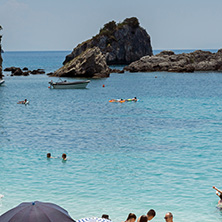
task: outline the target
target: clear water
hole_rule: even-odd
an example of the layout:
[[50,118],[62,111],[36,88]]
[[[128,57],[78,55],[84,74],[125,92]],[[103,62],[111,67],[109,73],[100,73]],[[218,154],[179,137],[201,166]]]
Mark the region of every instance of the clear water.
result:
[[[0,193],[5,196],[0,201],[0,215],[15,206],[22,202],[39,200],[55,203],[65,208],[74,219],[109,214],[111,219],[116,222],[125,220],[128,213],[132,212],[139,216],[146,213],[150,208],[156,209],[157,215],[152,221],[162,221],[166,212],[171,211],[176,221],[199,221],[218,222],[222,220],[222,213],[216,208],[218,199],[211,186],[222,188],[222,182],[220,177],[222,157],[221,153],[222,143],[222,73],[167,73],[136,73],[112,74],[108,79],[92,80],[87,89],[81,90],[54,90],[48,88],[48,82],[52,79],[44,75],[40,75],[25,77],[10,77],[5,72],[5,85],[0,88]],[[31,69],[43,68],[48,72],[52,71],[61,66],[67,52],[5,52],[4,57],[4,67],[13,66],[26,66]],[[131,98],[135,96],[139,98],[140,102],[116,103],[108,103],[111,98]],[[67,153],[68,159],[65,163],[59,158],[47,160],[45,155],[50,151],[54,157],[61,157],[62,153]],[[21,105],[16,102],[27,98],[30,102],[29,106]]]

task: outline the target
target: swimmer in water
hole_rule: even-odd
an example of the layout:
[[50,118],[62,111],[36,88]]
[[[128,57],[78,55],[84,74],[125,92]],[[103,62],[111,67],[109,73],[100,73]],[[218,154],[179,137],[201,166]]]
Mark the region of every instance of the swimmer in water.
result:
[[24,101],[20,101],[16,103],[18,104],[26,104],[28,102],[26,98]]
[[64,152],[62,155],[62,158],[65,162],[67,160],[67,156]]
[[47,158],[52,158],[51,155],[51,153],[47,153]]
[[134,213],[130,213],[127,218],[125,222],[135,222],[136,220],[136,215]]
[[137,101],[137,97],[135,97],[131,100],[133,101]]
[[216,191],[216,195],[221,199],[218,201],[218,204],[222,205],[222,191],[217,188],[214,186],[213,185],[213,189],[217,190]]

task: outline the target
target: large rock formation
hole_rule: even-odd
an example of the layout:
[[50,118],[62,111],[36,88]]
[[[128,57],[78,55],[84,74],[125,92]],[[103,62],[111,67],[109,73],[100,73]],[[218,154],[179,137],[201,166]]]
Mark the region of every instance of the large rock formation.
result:
[[150,37],[147,33],[146,30],[140,27],[138,19],[134,17],[125,19],[122,23],[116,24],[116,22],[112,21],[104,25],[104,27],[100,30],[99,34],[91,39],[84,42],[78,45],[72,52],[72,53],[67,56],[63,64],[65,64],[82,53],[87,49],[92,48],[96,46],[100,48],[101,52],[105,55],[107,64],[109,65],[120,64],[128,64],[141,58],[142,56],[151,55],[153,54],[151,45],[150,41]]
[[111,71],[106,62],[105,57],[97,46],[93,48],[90,48],[85,51],[80,55],[68,62],[62,67],[53,73],[51,73],[51,76],[64,77],[78,77],[93,78],[97,78],[108,77]]
[[[2,71],[2,62],[1,49],[1,40],[2,36],[0,36],[0,78],[1,80],[3,76]],[[1,25],[0,28],[1,30]]]
[[154,56],[147,56],[143,57],[139,60],[132,63],[128,66],[123,69],[131,72],[152,72],[156,71],[179,72],[183,72],[206,71],[218,71],[222,72],[222,48],[216,53],[212,53],[208,51],[197,50],[191,53],[187,53],[177,54],[171,51],[164,51]]

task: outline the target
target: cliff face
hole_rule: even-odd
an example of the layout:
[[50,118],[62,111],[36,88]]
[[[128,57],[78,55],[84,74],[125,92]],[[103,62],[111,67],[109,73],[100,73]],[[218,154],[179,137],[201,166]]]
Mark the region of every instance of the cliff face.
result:
[[75,77],[94,78],[99,78],[108,77],[110,73],[110,70],[106,63],[105,57],[104,56],[101,51],[98,47],[93,47],[95,48],[90,48],[84,51],[82,54],[68,62],[62,67],[53,73],[52,72],[51,76],[62,77]]
[[0,79],[2,79],[2,58],[1,54],[2,50],[1,45],[1,40],[2,36],[0,36]]
[[136,17],[125,19],[122,23],[116,24],[115,21],[110,22],[104,25],[99,34],[95,36],[91,39],[84,42],[80,44],[73,50],[71,54],[67,55],[65,60],[63,64],[68,62],[82,53],[87,49],[91,48],[96,47],[100,48],[101,52],[105,55],[106,61],[108,65],[123,64],[130,64],[130,63],[140,59],[142,57],[148,55],[153,55],[152,49],[150,41],[150,37],[147,33],[146,30],[139,26],[139,22],[137,18]]

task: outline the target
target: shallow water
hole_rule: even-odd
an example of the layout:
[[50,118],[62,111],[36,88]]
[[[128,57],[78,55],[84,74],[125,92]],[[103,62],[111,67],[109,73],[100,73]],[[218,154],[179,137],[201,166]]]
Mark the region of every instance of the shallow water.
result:
[[[44,201],[53,202],[65,208],[74,219],[109,214],[111,219],[115,222],[125,220],[130,211],[138,216],[145,213],[151,208],[156,209],[157,215],[152,221],[162,221],[166,212],[171,211],[176,221],[206,221],[219,222],[222,218],[220,211],[216,207],[218,198],[211,186],[222,188],[220,176],[222,157],[221,152],[222,130],[222,73],[204,73],[182,74],[161,72],[163,73],[136,73],[112,74],[108,79],[92,80],[87,89],[83,90],[54,90],[48,88],[48,82],[52,79],[44,75],[40,75],[25,77],[11,77],[6,75],[4,87],[0,87],[0,182],[0,192],[4,197],[0,202],[0,215],[23,201]],[[26,66],[31,69],[45,68],[47,72],[52,71],[59,67],[67,52],[48,52],[47,56],[44,52],[15,53],[4,53],[4,66]],[[131,98],[135,96],[139,98],[140,102],[116,103],[108,103],[111,98]],[[47,160],[45,155],[50,151],[54,157],[61,157],[62,153],[68,154],[68,159],[65,163],[59,158]],[[30,101],[30,105],[15,104],[19,101],[26,98]]]

